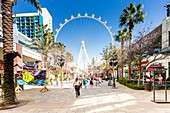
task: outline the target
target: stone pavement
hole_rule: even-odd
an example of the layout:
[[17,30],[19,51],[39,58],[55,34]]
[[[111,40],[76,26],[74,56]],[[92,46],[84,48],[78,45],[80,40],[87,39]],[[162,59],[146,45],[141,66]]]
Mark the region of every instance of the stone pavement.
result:
[[[79,98],[75,98],[75,94],[74,90],[72,86],[72,82],[64,82],[64,87],[62,88],[54,86],[47,86],[50,88],[50,92],[40,93],[38,87],[31,88],[31,89],[27,87],[24,91],[17,93],[17,99],[18,99],[20,103],[15,107],[11,109],[3,109],[5,110],[0,109],[0,113],[170,113],[170,104],[166,103],[167,104],[159,104],[151,102],[152,98],[152,92],[145,91],[141,90],[142,91],[130,89],[124,86],[117,83],[116,84],[116,88],[113,89],[111,86],[107,86],[107,82],[105,80],[101,87],[90,87],[90,85],[87,89],[83,88],[82,88],[81,92],[81,96]],[[156,100],[164,100],[164,91],[162,90],[156,90]],[[170,90],[168,90],[168,99],[170,102]]]

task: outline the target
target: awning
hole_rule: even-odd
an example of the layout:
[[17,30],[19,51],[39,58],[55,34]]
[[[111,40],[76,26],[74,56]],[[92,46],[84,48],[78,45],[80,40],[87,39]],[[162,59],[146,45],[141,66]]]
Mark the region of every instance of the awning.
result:
[[149,67],[145,70],[150,71],[156,71],[156,68],[150,67]]
[[148,63],[148,61],[143,61],[142,60],[141,65]]
[[153,64],[149,66],[146,70],[149,71],[156,71],[156,69],[162,67],[162,64],[160,63],[158,64]]

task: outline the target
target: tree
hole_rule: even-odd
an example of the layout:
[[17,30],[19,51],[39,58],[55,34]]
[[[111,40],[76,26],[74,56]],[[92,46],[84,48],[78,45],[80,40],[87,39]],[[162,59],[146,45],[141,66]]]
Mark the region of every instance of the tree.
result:
[[[134,25],[140,23],[140,22],[144,22],[144,18],[145,12],[142,10],[141,9],[143,5],[141,4],[139,4],[136,6],[131,3],[130,4],[130,5],[123,10],[123,14],[121,15],[119,20],[120,24],[120,26],[123,26],[128,27],[129,33],[129,38],[130,36],[129,41],[129,48],[131,51],[131,45],[132,35],[132,31],[134,27]],[[131,61],[128,65],[128,79],[130,79],[131,73]],[[130,56],[128,56],[128,60],[130,61]]]
[[[47,60],[48,58],[49,51],[54,44],[54,36],[50,29],[47,29],[47,25],[39,25],[38,28],[38,35],[37,37],[33,37],[32,47],[34,47],[38,49],[39,52],[43,54],[43,70],[45,67],[46,71],[46,76],[48,76],[49,71],[48,68],[49,70],[48,66],[49,68],[48,64],[47,66],[48,62]],[[44,88],[41,89],[40,92],[44,92],[49,91],[45,83]]]
[[66,52],[66,56],[65,61],[68,63],[72,62],[74,60],[73,56],[70,52]]
[[70,65],[69,65],[74,59],[73,55],[69,52],[66,52],[65,57],[66,66],[66,70],[70,70]]
[[124,28],[122,31],[120,30],[117,31],[117,35],[115,35],[114,39],[115,37],[115,41],[121,42],[121,61],[122,75],[123,78],[124,67],[123,69],[124,65],[123,66],[124,62],[124,58],[123,60],[124,56],[123,53],[124,55],[124,42],[129,39],[129,34],[127,32],[127,28]]
[[62,71],[61,76],[61,88],[63,85],[63,67],[65,63],[65,54],[64,54],[66,50],[66,46],[62,43],[60,42],[58,43],[57,44],[57,63],[60,68],[61,68],[61,73]]
[[[14,82],[14,70],[13,68],[14,62],[13,60],[15,56],[15,54],[13,50],[13,26],[12,9],[13,6],[16,2],[16,0],[1,0],[2,6],[1,8],[2,12],[2,20],[3,38],[3,50],[4,68],[4,72],[3,83],[2,87],[4,95],[3,98],[3,104],[5,105],[9,105],[16,104],[16,98]],[[41,7],[38,0],[25,0],[27,1],[33,5],[41,12]]]
[[102,53],[100,53],[102,56],[102,60],[105,60],[105,65],[107,66],[105,66],[107,71],[106,74],[107,75],[108,74],[108,70],[111,57],[115,55],[116,53],[117,55],[118,50],[117,52],[116,46],[115,46],[110,43],[108,47],[107,45],[104,49],[103,47]]
[[[102,60],[104,60],[105,61],[106,77],[108,75],[109,59],[110,58],[110,55],[109,55],[109,49],[107,45],[105,48],[103,48],[102,53],[99,54],[102,55]],[[94,65],[93,65],[94,66]],[[93,68],[94,68],[94,67]]]
[[54,39],[55,39],[53,34],[50,29],[47,29],[47,25],[39,25],[38,28],[38,35],[37,37],[33,37],[32,46],[38,49],[39,52],[43,54],[43,60],[45,64],[43,64],[43,68],[47,68],[47,63],[48,55],[49,51],[54,44]]

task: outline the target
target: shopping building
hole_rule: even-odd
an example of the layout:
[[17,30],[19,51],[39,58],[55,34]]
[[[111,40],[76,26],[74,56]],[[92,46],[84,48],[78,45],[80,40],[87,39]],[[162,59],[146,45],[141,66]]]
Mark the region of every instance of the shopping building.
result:
[[[154,41],[158,39],[160,39],[161,43],[160,45],[156,46],[155,47],[152,52],[151,54],[152,54],[148,59],[144,58],[142,64],[143,66],[146,63],[150,62],[154,59],[156,55],[154,54],[157,54],[159,58],[156,58],[159,60],[156,60],[148,65],[145,70],[146,71],[150,71],[148,72],[155,71],[157,66],[157,68],[164,67],[165,71],[166,69],[165,75],[166,73],[166,78],[169,77],[170,77],[170,5],[167,5],[167,17],[164,19],[163,20],[159,26],[158,26],[147,34],[142,38],[141,37],[140,41],[147,42],[149,40],[153,42]],[[156,68],[153,68],[153,64],[154,66]],[[143,44],[145,44],[144,42]],[[146,57],[148,57],[147,55]],[[162,72],[163,74],[163,71]]]
[[[14,65],[17,65],[14,68],[14,73],[18,72],[16,71],[21,71],[23,67],[23,62],[29,62],[42,61],[42,55],[38,52],[27,47],[27,45],[31,44],[27,41],[31,39],[29,38],[20,32],[18,30],[16,24],[14,24],[13,27],[13,50],[18,52],[21,56],[21,58],[17,56],[14,60]],[[0,23],[0,74],[3,73],[3,46],[2,29],[2,23]],[[0,16],[0,22],[2,22],[2,16]]]
[[47,27],[51,29],[51,31],[53,31],[52,26],[52,17],[46,8],[42,8],[42,12],[40,13],[39,11],[34,13],[25,13],[15,14],[13,17],[17,26],[19,32],[23,33],[26,36],[30,38],[36,37],[38,34],[37,29],[39,24],[48,25]]

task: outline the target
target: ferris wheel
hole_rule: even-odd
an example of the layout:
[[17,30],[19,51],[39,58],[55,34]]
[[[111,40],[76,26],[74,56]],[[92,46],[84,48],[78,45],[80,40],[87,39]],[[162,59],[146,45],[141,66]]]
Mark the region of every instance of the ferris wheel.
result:
[[70,19],[65,18],[64,23],[60,23],[59,26],[58,30],[57,28],[56,30],[55,41],[57,41],[57,38],[60,32],[64,26],[74,20],[79,19],[85,18],[94,20],[98,22],[104,26],[108,32],[112,41],[112,45],[113,44],[113,40],[114,42],[113,37],[114,32],[111,31],[112,26],[111,28],[111,26],[107,26],[107,21],[106,20],[102,21],[100,15],[97,19],[94,14],[90,15],[89,16],[86,12],[84,15],[81,15],[79,12],[77,16],[75,16],[71,15]]
[[[84,15],[82,15],[79,13],[78,12],[77,16],[75,16],[71,15],[70,19],[65,18],[64,23],[60,23],[58,29],[56,29],[55,41],[57,41],[60,36],[61,38],[62,30],[64,30],[65,26],[67,26],[71,24],[73,26],[75,26],[74,31],[77,28],[78,30],[83,26],[92,26],[94,25],[95,27],[92,28],[98,28],[98,26],[95,26],[97,24],[91,24],[94,22],[98,23],[99,25],[103,27],[103,28],[110,38],[109,39],[111,38],[111,42],[113,45],[113,34],[115,33],[111,32],[111,30],[112,27],[107,25],[107,21],[106,20],[102,21],[102,18],[100,16],[96,18],[94,14],[90,15],[89,16],[86,12]],[[78,69],[84,70],[85,71],[90,64],[89,58],[87,53],[89,52],[87,51],[86,50],[85,45],[85,41],[87,40],[82,39],[81,46],[79,53],[78,55],[77,53],[78,58],[76,62]],[[77,27],[78,26],[74,24],[79,24],[78,25],[81,27]],[[66,35],[69,31],[70,33],[70,29],[69,29],[66,34],[65,32]],[[79,22],[75,23],[74,22],[75,20],[76,22],[76,20]],[[78,20],[84,20],[80,22],[81,24]],[[87,22],[87,20],[90,20],[90,22]],[[83,24],[82,24],[83,21],[85,23]],[[86,43],[89,44],[87,41]],[[101,32],[100,30],[99,32]]]

